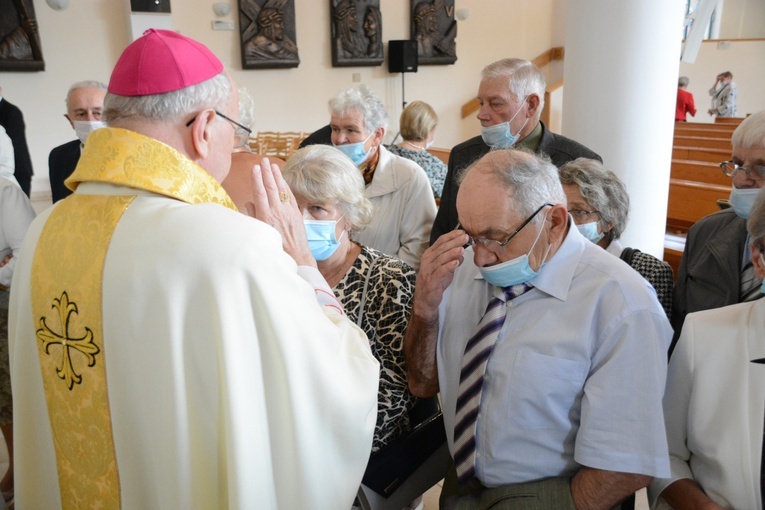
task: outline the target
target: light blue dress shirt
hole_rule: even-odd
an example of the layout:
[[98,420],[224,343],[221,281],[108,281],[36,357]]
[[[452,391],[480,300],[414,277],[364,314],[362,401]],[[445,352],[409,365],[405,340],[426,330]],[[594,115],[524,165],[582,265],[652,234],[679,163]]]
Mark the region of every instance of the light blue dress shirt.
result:
[[[563,244],[531,282],[535,288],[510,302],[507,317],[488,363],[478,418],[476,476],[485,485],[490,487],[560,476],[573,476],[581,466],[660,477],[669,475],[668,451],[662,409],[668,347],[672,337],[671,325],[648,283],[627,264],[584,238],[576,228],[570,228]],[[453,455],[453,428],[461,362],[467,340],[482,317],[492,292],[492,286],[482,279],[469,249],[441,303],[437,358],[439,379],[448,444]]]

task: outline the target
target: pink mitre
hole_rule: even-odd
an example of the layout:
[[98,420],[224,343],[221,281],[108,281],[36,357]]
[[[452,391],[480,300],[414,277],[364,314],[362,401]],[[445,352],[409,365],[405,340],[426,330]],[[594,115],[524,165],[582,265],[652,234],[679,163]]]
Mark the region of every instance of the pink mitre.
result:
[[223,71],[223,64],[205,45],[173,31],[157,29],[148,29],[143,35],[128,46],[121,55],[112,73],[108,87],[108,92],[122,96],[138,96],[160,94],[180,90],[213,78]]

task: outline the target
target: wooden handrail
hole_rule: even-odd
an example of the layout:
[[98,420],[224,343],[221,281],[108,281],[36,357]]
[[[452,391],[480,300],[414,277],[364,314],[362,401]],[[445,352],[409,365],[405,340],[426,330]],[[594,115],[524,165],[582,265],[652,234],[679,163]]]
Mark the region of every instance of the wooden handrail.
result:
[[[554,47],[533,59],[532,62],[536,67],[540,68],[550,63],[555,60],[563,60],[564,56],[564,47]],[[473,98],[472,100],[464,104],[461,109],[461,115],[463,119],[469,116],[480,108],[477,98]],[[547,92],[550,92],[562,86],[562,81],[555,83],[555,88],[551,89],[548,87]]]

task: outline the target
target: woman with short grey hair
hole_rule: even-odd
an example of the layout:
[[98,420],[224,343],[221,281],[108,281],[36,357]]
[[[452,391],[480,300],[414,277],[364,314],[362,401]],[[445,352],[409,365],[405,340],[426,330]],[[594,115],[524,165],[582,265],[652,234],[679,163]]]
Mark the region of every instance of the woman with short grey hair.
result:
[[358,170],[347,157],[335,148],[322,145],[313,145],[294,152],[282,171],[283,176],[292,191],[303,214],[308,243],[320,271],[342,304],[346,314],[366,333],[370,341],[372,352],[380,363],[380,383],[378,395],[378,413],[372,449],[376,450],[398,437],[409,428],[408,413],[417,401],[408,390],[403,351],[403,340],[411,311],[416,275],[414,269],[400,260],[358,243],[357,236],[372,217],[372,206],[364,194],[364,181]]
[[629,198],[626,188],[619,178],[598,161],[584,158],[579,158],[562,166],[560,170],[560,179],[567,197],[568,210],[577,227],[586,238],[629,264],[653,286],[668,318],[671,318],[672,298],[674,275],[670,265],[635,248],[624,248],[619,240],[627,224],[629,208]]
[[393,154],[382,145],[387,125],[387,115],[383,102],[363,85],[340,91],[329,103],[331,118],[331,143],[351,160],[363,177],[365,185],[364,194],[372,203],[374,214],[368,226],[359,234],[358,241],[389,255],[398,257],[416,270],[419,266],[420,257],[428,246],[431,227],[436,215],[436,206],[427,176],[422,168],[412,161]]

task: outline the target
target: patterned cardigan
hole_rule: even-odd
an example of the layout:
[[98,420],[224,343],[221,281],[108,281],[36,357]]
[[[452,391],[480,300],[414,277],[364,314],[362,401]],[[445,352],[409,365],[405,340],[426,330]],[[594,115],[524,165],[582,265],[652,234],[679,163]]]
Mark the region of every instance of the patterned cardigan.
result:
[[667,263],[649,254],[635,250],[632,255],[630,260],[625,260],[625,256],[628,252],[629,248],[625,248],[621,257],[625,261],[651,284],[655,290],[658,298],[669,320],[671,321],[673,291],[674,283],[674,274],[671,266]]

